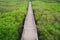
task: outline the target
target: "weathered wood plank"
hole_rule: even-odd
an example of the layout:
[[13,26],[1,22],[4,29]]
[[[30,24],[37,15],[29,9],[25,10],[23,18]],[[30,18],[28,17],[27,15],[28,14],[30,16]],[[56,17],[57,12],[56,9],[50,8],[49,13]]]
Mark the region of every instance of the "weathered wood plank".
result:
[[38,40],[37,31],[36,25],[35,22],[33,13],[32,9],[31,2],[29,2],[28,13],[25,20],[24,27],[21,40]]

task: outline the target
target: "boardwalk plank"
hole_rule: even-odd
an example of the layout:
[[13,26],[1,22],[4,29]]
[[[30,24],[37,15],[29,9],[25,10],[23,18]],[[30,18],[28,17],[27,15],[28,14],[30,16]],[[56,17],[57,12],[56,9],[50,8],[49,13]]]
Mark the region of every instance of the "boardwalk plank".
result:
[[29,2],[28,13],[25,20],[24,27],[21,40],[38,40],[37,31],[35,22],[33,13],[32,9],[31,2]]

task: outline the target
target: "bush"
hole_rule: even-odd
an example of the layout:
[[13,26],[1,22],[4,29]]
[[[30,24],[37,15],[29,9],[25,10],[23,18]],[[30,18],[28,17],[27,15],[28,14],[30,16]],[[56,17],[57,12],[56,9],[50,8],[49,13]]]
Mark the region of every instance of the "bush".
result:
[[[21,27],[23,26],[23,22],[27,11],[27,4],[28,6],[27,2],[23,2],[25,3],[21,2],[21,3],[19,3],[17,11],[16,9],[9,11],[8,10],[11,8],[7,9],[7,6],[6,6],[5,10],[6,8],[8,12],[4,11],[6,12],[0,12],[0,40],[18,40],[19,35],[22,36],[20,35],[22,30]],[[10,6],[9,5],[9,7],[10,7]],[[3,8],[3,7],[2,6],[2,8]],[[3,11],[3,10],[2,9],[2,11]]]
[[[37,24],[37,26],[38,30],[37,28],[38,34],[38,36],[39,40],[60,40],[59,36],[60,38],[60,18],[58,17],[60,17],[59,13],[60,13],[59,9],[60,10],[59,6],[60,7],[60,5],[57,4],[59,3],[48,3],[40,1],[33,1],[32,4],[33,4],[33,8],[36,22]],[[37,4],[36,5],[36,3],[37,3]]]

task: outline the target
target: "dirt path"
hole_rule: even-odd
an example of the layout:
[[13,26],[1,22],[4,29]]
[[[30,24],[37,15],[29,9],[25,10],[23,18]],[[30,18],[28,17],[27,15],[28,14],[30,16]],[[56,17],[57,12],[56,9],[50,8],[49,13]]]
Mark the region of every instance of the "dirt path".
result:
[[24,27],[22,36],[21,40],[38,40],[37,31],[34,18],[32,9],[31,4],[31,2],[29,2],[28,13],[26,17]]

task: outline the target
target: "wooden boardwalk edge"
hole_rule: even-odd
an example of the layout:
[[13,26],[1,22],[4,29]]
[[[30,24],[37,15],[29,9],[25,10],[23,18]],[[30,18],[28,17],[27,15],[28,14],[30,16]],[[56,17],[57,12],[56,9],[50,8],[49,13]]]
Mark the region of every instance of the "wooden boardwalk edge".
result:
[[21,40],[38,40],[37,30],[35,22],[33,13],[32,8],[31,2],[29,2],[28,13],[25,20],[24,27],[22,35]]

